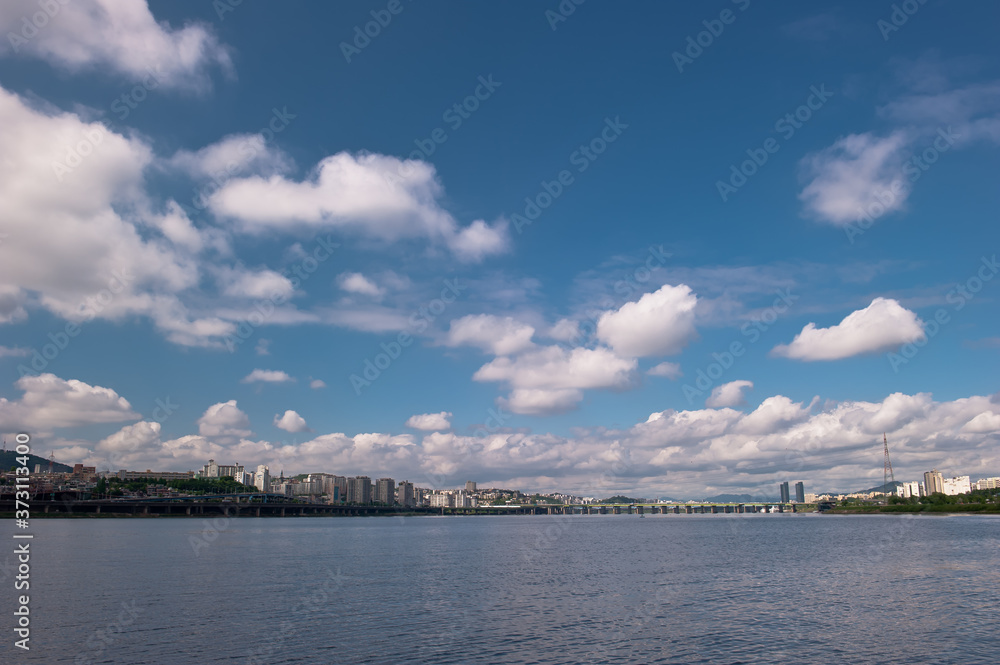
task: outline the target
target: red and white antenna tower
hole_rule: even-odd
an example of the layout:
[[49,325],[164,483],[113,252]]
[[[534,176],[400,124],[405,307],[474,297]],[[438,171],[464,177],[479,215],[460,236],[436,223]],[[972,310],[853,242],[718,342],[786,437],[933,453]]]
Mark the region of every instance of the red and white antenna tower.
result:
[[890,458],[886,435],[883,433],[884,453],[884,465],[883,492],[886,498],[887,504],[889,491],[886,486],[892,481],[894,491],[895,487],[895,484],[893,471]]

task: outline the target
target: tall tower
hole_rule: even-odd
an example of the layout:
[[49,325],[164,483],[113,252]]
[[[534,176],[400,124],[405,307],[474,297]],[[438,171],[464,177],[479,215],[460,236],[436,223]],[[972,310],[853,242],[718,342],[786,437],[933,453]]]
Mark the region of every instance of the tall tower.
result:
[[787,480],[779,485],[780,495],[780,502],[783,504],[787,504],[790,500],[789,489],[789,485]]
[[888,483],[892,482],[894,487],[894,475],[890,459],[886,435],[883,433],[884,449],[884,468],[883,493],[886,498],[886,503],[888,503],[888,497],[889,491],[887,488]]

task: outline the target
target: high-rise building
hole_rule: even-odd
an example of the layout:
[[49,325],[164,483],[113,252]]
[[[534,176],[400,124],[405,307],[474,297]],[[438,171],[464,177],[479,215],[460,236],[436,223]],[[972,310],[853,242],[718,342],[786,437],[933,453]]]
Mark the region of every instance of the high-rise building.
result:
[[936,492],[943,493],[944,489],[943,478],[942,474],[935,470],[924,473],[924,487],[926,495],[929,496]]
[[790,498],[789,491],[789,484],[787,481],[779,484],[780,494],[780,503],[784,504],[789,502]]
[[340,501],[346,501],[348,490],[348,481],[347,477],[334,475],[333,478],[333,484],[336,490],[337,500]]
[[258,465],[257,471],[254,475],[254,485],[259,490],[266,493],[270,491],[270,483],[269,468],[265,465]]
[[375,501],[386,506],[394,506],[396,501],[395,490],[395,481],[391,478],[381,478],[376,481],[375,490]]
[[347,503],[368,504],[372,503],[372,487],[370,478],[366,476],[360,476],[347,479]]
[[477,483],[474,481],[467,481],[465,489],[467,493],[473,494],[477,492]]
[[796,502],[801,503],[805,503],[805,498],[804,483],[800,481],[795,484],[795,497]]
[[399,505],[406,507],[414,507],[416,504],[414,494],[414,488],[413,484],[407,481],[403,481],[399,483],[397,490],[397,501]]

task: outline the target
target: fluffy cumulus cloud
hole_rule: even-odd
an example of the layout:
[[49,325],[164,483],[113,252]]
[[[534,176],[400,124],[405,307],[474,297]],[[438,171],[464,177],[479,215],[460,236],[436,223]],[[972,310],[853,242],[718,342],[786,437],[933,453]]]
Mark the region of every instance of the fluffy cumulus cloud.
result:
[[788,345],[779,345],[772,350],[772,354],[802,361],[836,360],[864,354],[876,353],[897,349],[902,345],[923,338],[923,324],[914,312],[906,309],[893,299],[875,298],[868,307],[852,312],[838,324],[827,328],[818,328],[811,321]]
[[583,399],[582,389],[626,389],[636,380],[636,359],[623,358],[606,348],[575,348],[570,350],[552,346],[527,351],[514,358],[503,356],[495,359],[480,368],[473,376],[476,381],[506,383],[513,390],[503,404],[516,413],[537,415],[567,411]]
[[610,346],[620,355],[634,357],[677,354],[696,334],[694,321],[697,298],[687,285],[665,285],[657,291],[645,294],[637,301],[626,303],[617,310],[604,313],[599,319],[597,327],[597,337]]
[[243,383],[253,383],[257,382],[270,383],[283,383],[295,381],[294,379],[284,371],[276,370],[271,370],[255,369],[240,381]]
[[127,400],[112,389],[88,384],[78,380],[66,380],[49,373],[36,376],[25,375],[14,384],[23,394],[20,399],[11,401],[0,397],[0,427],[5,431],[22,431],[36,432],[99,423],[111,423],[139,419],[139,414],[135,413]]
[[[21,98],[0,88],[0,122],[6,128],[0,137],[0,197],[5,201],[4,226],[9,237],[0,245],[0,321],[23,319],[29,306],[45,308],[57,316],[79,323],[98,318],[116,321],[135,315],[148,317],[170,341],[180,344],[221,346],[221,338],[234,332],[235,324],[210,312],[194,313],[185,301],[197,301],[208,271],[203,269],[204,258],[229,251],[218,230],[196,228],[176,204],[169,204],[162,213],[153,210],[144,192],[143,173],[153,159],[151,149],[138,138],[122,136],[72,114],[37,109]],[[266,271],[217,270],[221,289],[249,297],[267,285],[288,293],[280,277]]]
[[733,407],[745,404],[745,390],[753,390],[753,382],[745,380],[737,380],[714,387],[706,402],[706,406],[714,408],[725,407]]
[[236,400],[230,400],[226,402],[214,404],[208,408],[197,422],[199,429],[199,434],[204,437],[214,437],[226,439],[245,438],[252,435],[247,414],[238,408]]
[[451,321],[446,342],[449,346],[474,346],[498,356],[514,354],[528,349],[533,346],[532,340],[535,330],[532,326],[520,322],[510,317],[502,317],[485,314],[467,316]]
[[899,131],[882,138],[870,133],[850,135],[839,140],[831,146],[804,158],[801,165],[807,183],[800,194],[807,211],[819,220],[839,226],[849,225],[865,216],[878,217],[903,208],[910,191],[910,181],[904,172],[904,160],[908,139],[905,132]]
[[454,415],[450,412],[438,412],[440,413],[418,414],[414,415],[407,419],[406,426],[415,429],[425,431],[438,431],[450,429],[451,425],[450,418]]
[[341,273],[337,278],[337,284],[343,291],[351,293],[369,296],[376,299],[380,299],[385,294],[385,290],[379,286],[374,282],[360,273],[355,272]]
[[316,390],[322,389],[326,387],[326,383],[320,379],[314,379],[310,381],[310,388]]
[[369,153],[354,155],[342,152],[323,159],[309,178],[299,181],[279,176],[266,177],[259,175],[232,179],[210,197],[209,205],[218,216],[231,219],[237,228],[247,233],[262,233],[273,229],[296,230],[344,229],[371,238],[388,241],[422,237],[445,245],[461,260],[473,262],[508,250],[509,241],[505,222],[501,220],[490,225],[479,219],[463,229],[441,205],[443,190],[432,164]]
[[8,0],[0,5],[0,31],[6,36],[0,47],[0,53],[10,56],[30,56],[42,59],[65,70],[113,71],[130,79],[144,82],[147,88],[188,88],[203,89],[209,85],[209,71],[215,67],[231,74],[232,63],[227,49],[219,43],[209,27],[199,24],[189,24],[177,30],[155,19],[145,0],[76,0],[41,3],[31,0]]
[[283,415],[274,417],[273,424],[278,428],[291,433],[297,433],[309,431],[306,420],[293,410],[286,410]]

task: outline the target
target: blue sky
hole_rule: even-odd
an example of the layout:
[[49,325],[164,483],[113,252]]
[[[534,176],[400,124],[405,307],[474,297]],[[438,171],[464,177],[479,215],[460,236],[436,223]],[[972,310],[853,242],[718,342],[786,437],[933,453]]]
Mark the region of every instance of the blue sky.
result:
[[467,480],[526,489],[696,497],[802,479],[814,489],[860,488],[881,477],[881,432],[887,430],[904,480],[936,466],[948,475],[1000,476],[997,281],[1000,64],[993,34],[998,10],[989,2],[846,3],[824,8],[743,0],[681,7],[663,3],[283,3],[87,1],[47,4],[23,0],[0,8],[3,209],[0,216],[0,430],[32,432],[38,454],[110,468],[198,469],[210,457],[286,471],[403,476],[430,488]]

